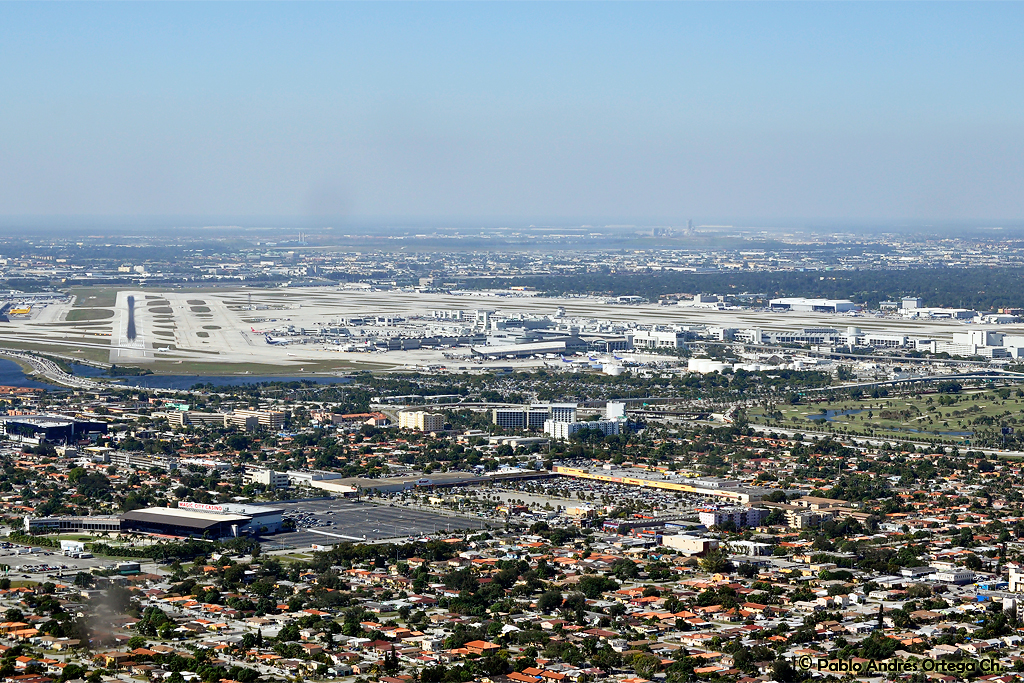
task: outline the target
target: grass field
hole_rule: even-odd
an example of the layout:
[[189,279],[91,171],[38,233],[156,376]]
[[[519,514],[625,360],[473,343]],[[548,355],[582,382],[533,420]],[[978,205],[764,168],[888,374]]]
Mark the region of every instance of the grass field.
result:
[[100,308],[74,308],[67,313],[65,320],[69,322],[87,321],[104,320],[114,317],[114,311],[110,309]]
[[837,432],[843,434],[871,436],[891,436],[908,439],[938,439],[945,442],[958,443],[970,440],[978,429],[998,429],[1001,423],[1024,422],[1024,399],[1005,389],[966,391],[959,394],[930,394],[904,397],[851,399],[835,402],[776,406],[771,415],[763,408],[751,410],[750,416],[755,421],[787,428]]
[[84,287],[80,288],[72,288],[69,292],[76,297],[74,307],[113,307],[116,302],[117,289],[112,288],[94,287]]
[[310,562],[313,558],[312,553],[293,552],[293,553],[282,554],[274,556],[282,562]]
[[[43,328],[55,328],[59,329],[66,328],[90,330],[96,329],[105,330],[110,330],[110,323],[99,321],[89,322],[77,321],[62,322],[38,323],[38,327]],[[68,315],[80,312],[88,312],[95,309],[73,309]]]
[[[69,350],[66,339],[60,343],[33,342],[25,343],[7,341],[3,342],[3,347],[14,350],[33,351],[70,357],[76,359],[80,358],[106,364],[109,363],[109,350],[101,348],[83,347],[80,354]],[[85,340],[95,344],[101,337],[92,337]]]
[[313,377],[317,374],[330,374],[365,369],[384,369],[392,366],[371,366],[367,364],[352,364],[344,361],[322,362],[305,362],[298,367],[266,364],[250,363],[185,362],[180,363],[158,360],[145,366],[158,374],[209,376],[255,375],[260,376],[294,377],[300,379],[305,376]]

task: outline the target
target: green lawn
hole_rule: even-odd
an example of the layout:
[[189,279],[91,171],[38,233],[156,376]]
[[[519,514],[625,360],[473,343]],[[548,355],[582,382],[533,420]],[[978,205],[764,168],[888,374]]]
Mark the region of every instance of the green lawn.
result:
[[104,320],[114,317],[114,310],[104,308],[73,308],[67,315],[65,320],[69,322]]
[[960,442],[971,438],[976,430],[998,428],[1000,422],[1013,418],[1024,423],[1024,400],[1013,395],[1005,400],[991,390],[979,390],[950,395],[931,394],[905,397],[852,399],[829,403],[814,403],[794,405],[778,405],[773,419],[769,419],[764,409],[756,409],[750,412],[754,421],[790,428],[824,431],[831,429],[839,433],[880,436],[890,435],[907,439],[939,439],[950,442]]
[[111,307],[115,305],[117,290],[116,288],[99,287],[83,287],[79,288],[71,288],[70,293],[76,297],[74,307]]
[[[49,353],[76,358],[80,358],[105,363],[109,363],[109,349],[97,348],[83,346],[80,353],[76,353],[71,345],[75,338],[67,338],[59,341],[49,342],[15,342],[5,341],[2,347],[10,349],[28,351],[38,351],[44,353]],[[103,339],[100,337],[81,338],[83,342],[96,343]]]
[[[181,363],[160,359],[145,366],[158,374],[210,376],[252,375],[261,376],[286,376],[300,378],[307,376],[313,377],[317,374],[331,374],[362,369],[378,369],[392,366],[368,364],[356,364],[343,361],[334,361],[304,362],[300,365],[292,366],[252,363],[236,363],[185,361]],[[303,368],[303,372],[299,372],[299,368]],[[191,348],[191,352],[197,351]]]

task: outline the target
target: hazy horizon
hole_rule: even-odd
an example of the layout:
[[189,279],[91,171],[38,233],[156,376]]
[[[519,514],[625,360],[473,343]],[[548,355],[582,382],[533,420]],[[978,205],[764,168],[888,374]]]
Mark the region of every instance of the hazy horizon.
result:
[[[281,233],[305,233],[307,237],[332,240],[349,235],[362,237],[456,235],[467,237],[492,234],[512,237],[519,234],[576,233],[609,238],[628,237],[653,229],[666,229],[675,240],[688,235],[697,238],[749,233],[752,237],[762,233],[767,240],[789,233],[820,236],[834,234],[860,236],[869,239],[886,234],[941,238],[968,237],[975,239],[1024,239],[1024,221],[970,220],[936,222],[914,221],[878,221],[794,218],[765,221],[743,218],[655,220],[627,223],[612,219],[540,220],[530,223],[517,219],[478,218],[474,219],[275,216],[0,216],[0,235],[17,236],[28,230],[28,236],[42,237],[124,235],[136,234],[158,237],[161,230],[174,229],[167,237],[179,234],[195,234],[213,238],[242,233],[249,239]],[[693,233],[686,229],[692,220]]]
[[724,223],[903,230],[1003,227],[1014,230],[1024,218],[1024,43],[1019,36],[1024,6],[1018,3],[494,3],[165,3],[2,4],[0,8],[3,104],[0,109],[0,225],[9,229],[96,223],[166,226],[277,221],[283,226],[490,226]]

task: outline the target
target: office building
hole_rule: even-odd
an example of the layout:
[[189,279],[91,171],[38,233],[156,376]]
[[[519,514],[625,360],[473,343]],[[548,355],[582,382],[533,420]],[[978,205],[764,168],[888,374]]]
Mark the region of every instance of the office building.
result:
[[617,420],[607,420],[563,422],[553,420],[549,420],[544,423],[544,432],[554,438],[565,439],[569,438],[574,434],[584,429],[596,430],[601,432],[605,435],[616,435],[620,434],[622,422]]
[[924,300],[919,297],[903,297],[900,304],[900,308],[907,310],[920,309],[924,307]]
[[290,485],[289,478],[287,473],[283,472],[278,472],[267,468],[247,467],[243,477],[243,485],[256,484],[271,489],[284,488]]
[[250,423],[246,418],[255,418],[258,426],[275,431],[281,430],[284,426],[285,413],[281,411],[261,410],[236,410],[225,417],[225,426],[235,425],[244,427]]
[[640,330],[632,333],[632,344],[635,349],[645,349],[686,348],[687,332],[679,331]]
[[576,421],[577,403],[555,403],[553,404],[533,404],[529,406],[520,406],[504,408],[496,408],[492,410],[492,420],[495,425],[507,429],[531,429],[542,428],[547,421],[564,422],[572,422]]
[[730,521],[738,528],[759,526],[768,514],[768,510],[760,508],[727,508],[729,509],[703,510],[699,512],[699,521],[706,527],[722,526]]
[[167,413],[167,418],[170,425],[175,426],[182,427],[190,425],[212,425],[221,426],[225,425],[226,414],[222,413],[213,413],[183,410],[181,411],[172,411]]

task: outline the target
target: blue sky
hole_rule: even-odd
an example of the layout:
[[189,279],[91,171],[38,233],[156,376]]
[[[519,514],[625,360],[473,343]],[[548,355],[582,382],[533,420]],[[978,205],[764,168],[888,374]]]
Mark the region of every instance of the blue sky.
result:
[[1024,218],[1024,8],[1022,3],[181,3],[0,3],[0,215],[177,215],[476,221],[651,221],[814,218],[913,221]]

